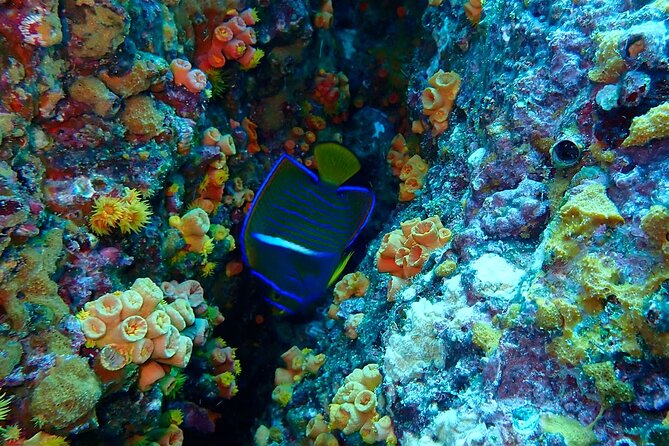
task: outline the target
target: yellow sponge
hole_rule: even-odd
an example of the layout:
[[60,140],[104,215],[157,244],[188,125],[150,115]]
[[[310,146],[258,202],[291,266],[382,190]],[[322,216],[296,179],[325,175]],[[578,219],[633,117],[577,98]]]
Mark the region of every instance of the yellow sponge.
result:
[[597,227],[604,225],[613,227],[625,222],[615,205],[607,196],[605,188],[601,184],[593,183],[571,198],[562,206],[558,214],[558,225],[547,241],[546,247],[549,252],[553,252],[558,259],[563,260],[569,259],[579,252],[578,237],[589,238]]
[[644,115],[635,117],[632,122],[629,135],[622,143],[622,147],[639,146],[643,145],[653,140],[658,139],[669,138],[669,102],[664,103],[652,108]]

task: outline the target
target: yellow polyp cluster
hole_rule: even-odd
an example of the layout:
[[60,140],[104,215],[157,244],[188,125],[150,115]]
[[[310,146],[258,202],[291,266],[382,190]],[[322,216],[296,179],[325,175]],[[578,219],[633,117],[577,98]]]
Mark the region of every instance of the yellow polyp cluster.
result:
[[314,354],[312,350],[307,348],[301,350],[296,346],[292,346],[289,350],[282,354],[281,357],[287,368],[277,368],[275,371],[275,377],[274,382],[275,388],[272,393],[272,399],[283,407],[287,405],[292,399],[293,386],[302,380],[308,374],[316,375],[326,359],[325,354]]
[[178,426],[182,424],[184,419],[184,415],[182,411],[178,409],[174,409],[166,411],[161,417],[161,424],[168,425],[174,425]]
[[214,381],[219,388],[219,394],[224,398],[229,399],[233,397],[238,393],[239,389],[236,382],[236,377],[239,373],[236,371],[233,372],[227,371],[214,376]]
[[280,384],[273,389],[272,395],[272,399],[281,406],[284,407],[292,400],[292,385],[288,384]]
[[90,224],[93,232],[99,235],[109,235],[112,229],[119,228],[122,233],[138,232],[147,224],[152,213],[148,203],[141,199],[141,194],[135,189],[126,188],[124,197],[102,196],[98,198],[94,201],[93,210],[89,218]]
[[211,349],[209,354],[211,362],[213,366],[213,381],[217,384],[220,398],[230,399],[238,393],[239,389],[237,383],[238,376],[241,374],[241,365],[240,360],[236,358],[236,348],[230,348],[222,338],[215,338],[208,342],[207,347]]
[[265,53],[262,49],[256,49],[256,51],[254,52],[250,62],[249,62],[248,66],[244,67],[242,67],[242,70],[247,70],[255,68],[259,63]]
[[17,425],[11,425],[4,428],[3,438],[5,441],[18,440],[21,438],[21,434],[22,434],[21,428]]
[[213,275],[217,266],[218,265],[214,262],[208,261],[203,264],[201,269],[201,273],[203,277],[209,277]]
[[652,108],[645,114],[634,118],[630,127],[629,134],[622,144],[623,147],[638,146],[644,145],[653,140],[669,138],[669,102],[664,103]]
[[580,240],[587,241],[598,227],[605,225],[609,227],[614,227],[625,222],[615,205],[607,196],[604,186],[596,183],[587,186],[580,192],[569,199],[559,210],[557,224],[546,243],[546,248],[548,252],[553,254],[559,260],[567,260],[575,256],[580,250]]
[[596,387],[601,399],[603,407],[609,407],[617,403],[628,402],[632,401],[633,397],[633,390],[630,385],[621,381],[616,376],[612,361],[589,364],[583,367],[584,372],[589,376],[594,379]]
[[488,355],[495,351],[499,345],[500,340],[502,335],[502,331],[485,322],[478,322],[473,324],[472,329],[472,342],[481,349]]

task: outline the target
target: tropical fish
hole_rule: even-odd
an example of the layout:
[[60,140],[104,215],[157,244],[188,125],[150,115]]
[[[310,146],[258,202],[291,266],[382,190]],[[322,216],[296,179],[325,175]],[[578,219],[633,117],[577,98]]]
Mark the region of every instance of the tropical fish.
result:
[[350,255],[345,253],[367,222],[375,201],[374,193],[367,188],[342,185],[361,168],[356,156],[342,145],[335,143],[322,143],[314,147],[314,158],[319,172],[318,176],[291,157],[284,155],[278,160],[257,193],[244,222],[242,233],[243,258],[254,274],[270,286],[279,296],[265,299],[281,310],[292,313],[309,308],[324,292],[343,269]]

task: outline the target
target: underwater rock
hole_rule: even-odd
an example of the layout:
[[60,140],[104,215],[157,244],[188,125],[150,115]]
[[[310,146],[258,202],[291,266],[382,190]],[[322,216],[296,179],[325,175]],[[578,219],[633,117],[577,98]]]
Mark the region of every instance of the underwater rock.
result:
[[481,222],[481,226],[488,235],[496,237],[522,236],[526,237],[535,232],[537,227],[541,225],[545,219],[548,208],[545,196],[547,191],[546,187],[541,183],[525,178],[515,189],[497,192],[485,199],[477,217]]
[[93,61],[98,61],[110,56],[123,42],[127,35],[129,23],[129,17],[125,9],[116,0],[96,0],[79,4],[74,0],[67,0],[66,7],[71,13],[67,15],[68,29],[71,35],[68,41],[68,51],[75,61],[79,59]]

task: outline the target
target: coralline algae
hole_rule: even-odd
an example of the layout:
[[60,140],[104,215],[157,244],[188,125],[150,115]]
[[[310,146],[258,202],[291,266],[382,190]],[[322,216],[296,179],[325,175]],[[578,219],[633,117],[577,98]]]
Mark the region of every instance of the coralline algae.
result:
[[[0,0],[0,445],[348,445],[377,444],[414,446],[517,445],[669,445],[669,184],[668,2],[494,1],[306,0]],[[375,191],[378,203],[347,268],[314,308],[298,319],[275,313],[263,303],[268,293],[242,263],[239,233],[259,187],[276,160],[285,153],[315,171],[314,144],[339,141],[355,152],[363,167],[354,181]]]

